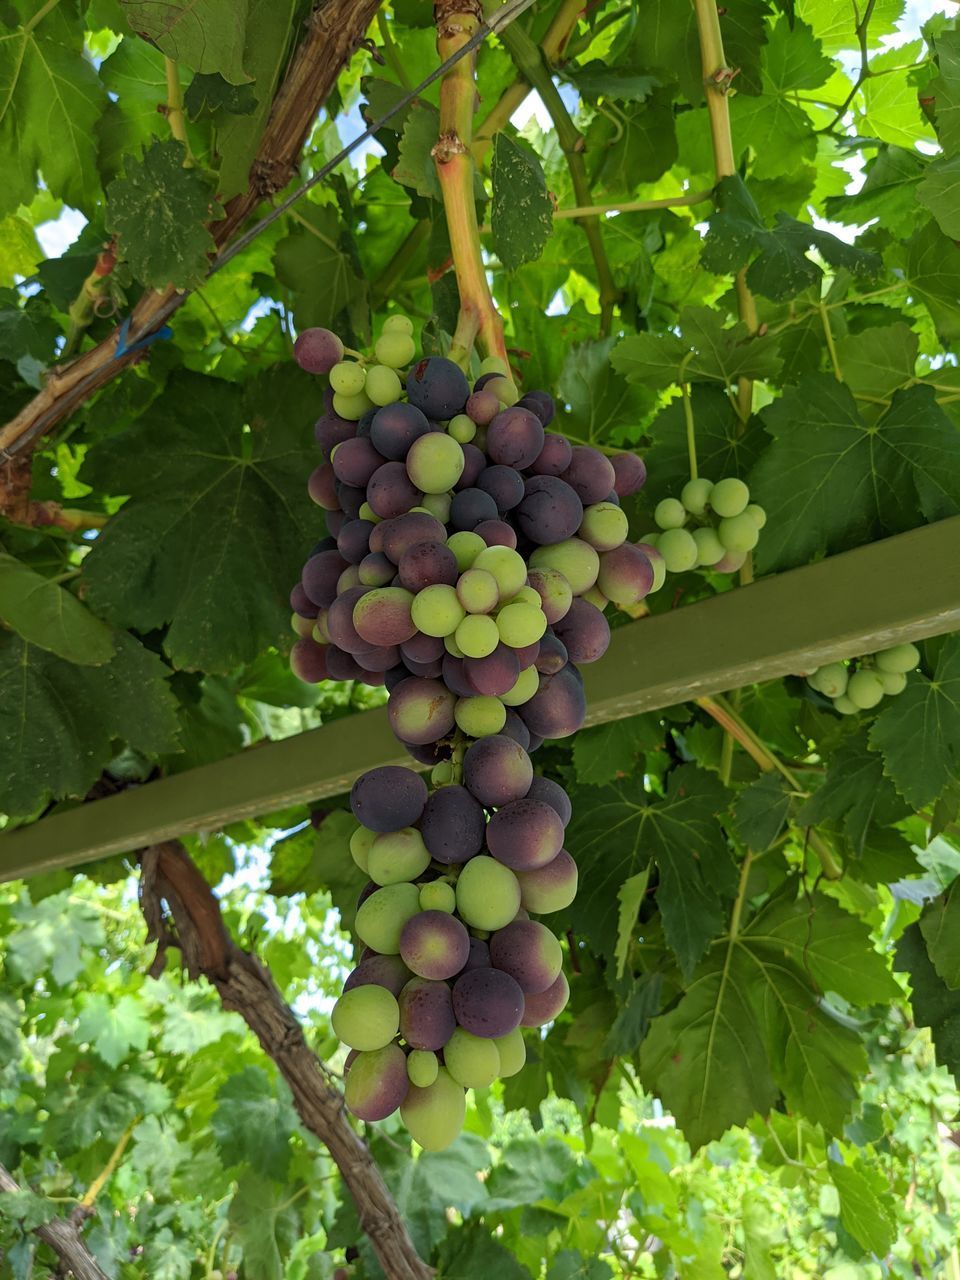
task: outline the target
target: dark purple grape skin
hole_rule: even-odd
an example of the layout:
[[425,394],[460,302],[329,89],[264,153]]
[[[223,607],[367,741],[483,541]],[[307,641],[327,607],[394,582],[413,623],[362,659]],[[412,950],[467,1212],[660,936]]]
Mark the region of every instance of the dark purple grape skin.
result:
[[317,555],[324,551],[332,550],[336,550],[336,540],[335,536],[328,536],[321,539],[315,544],[311,550],[310,555]]
[[506,1035],[519,1026],[524,1007],[524,996],[519,984],[508,974],[492,967],[471,970],[459,977],[453,987],[453,1008],[457,1023],[470,1033],[486,1038],[498,1038]]
[[291,669],[298,679],[310,685],[330,678],[327,660],[328,646],[321,645],[308,636],[295,641],[291,648],[289,660]]
[[404,658],[402,664],[411,675],[427,679],[440,679],[443,673],[442,661],[438,659],[422,663],[410,658]]
[[378,469],[387,461],[376,449],[371,441],[362,437],[344,441],[336,450],[331,464],[338,480],[353,487],[364,488]]
[[406,664],[401,662],[400,664],[386,672],[384,681],[388,694],[392,693],[393,689],[400,683],[414,674],[411,670],[407,668]]
[[469,680],[464,664],[465,660],[458,659],[446,653],[441,662],[442,678],[448,689],[458,697],[469,697],[476,696],[476,691]]
[[343,991],[349,990],[356,986],[372,984],[384,987],[397,997],[405,984],[413,976],[399,955],[382,955],[375,952],[363,957],[344,982]]
[[291,590],[289,599],[291,610],[303,617],[316,619],[318,608],[309,598],[301,583],[297,582]]
[[372,646],[360,636],[353,623],[353,611],[357,602],[366,592],[367,588],[358,586],[340,594],[329,607],[326,617],[326,627],[332,642],[347,653],[355,654]]
[[341,681],[354,680],[366,680],[366,674],[352,656],[334,644],[327,646],[326,661],[330,679]]
[[559,476],[569,467],[572,460],[572,447],[564,436],[553,433],[546,433],[542,450],[529,468],[533,474]]
[[302,330],[298,335],[293,348],[294,359],[306,372],[318,375],[326,375],[343,358],[344,347],[340,338],[330,330],[320,327],[313,327]]
[[540,642],[536,641],[529,645],[514,650],[519,662],[522,671],[535,664],[539,656]]
[[[410,1086],[406,1064],[406,1056],[399,1045],[391,1044],[371,1053],[360,1053],[350,1062],[344,1091],[346,1104],[351,1113],[359,1119],[370,1122],[384,1119],[396,1112],[406,1099]],[[338,1270],[346,1278],[350,1273],[342,1267],[333,1273],[335,1278]]]
[[485,818],[482,807],[466,788],[456,783],[439,788],[430,794],[420,819],[420,832],[428,851],[436,861],[449,865],[462,864],[478,853],[484,844]]
[[582,726],[586,711],[584,691],[574,663],[569,664],[554,676],[541,676],[538,692],[517,710],[533,735],[544,739],[557,739],[572,735]]
[[374,646],[355,652],[353,656],[358,665],[367,673],[378,673],[385,672],[397,666],[400,661],[400,655],[398,646]]
[[382,519],[395,518],[410,511],[411,507],[419,504],[422,494],[410,481],[403,463],[396,461],[386,462],[375,471],[367,484],[367,501],[374,513]]
[[462,411],[470,393],[470,388],[462,369],[447,358],[434,356],[422,359],[410,368],[407,376],[406,385],[408,400],[429,418],[440,420],[448,420]]
[[371,535],[370,548],[373,552],[383,551],[396,566],[406,550],[416,545],[426,542],[445,544],[447,533],[442,523],[433,516],[423,512],[408,512],[393,519],[380,521]]
[[365,489],[339,483],[337,493],[341,508],[347,517],[355,519],[359,518],[359,512],[365,500]]
[[454,696],[442,681],[411,677],[396,686],[392,691],[388,705],[388,716],[393,733],[403,742],[421,745],[436,742],[450,733],[454,726]]
[[541,993],[531,994],[524,997],[524,1008],[521,1025],[529,1027],[538,1027],[555,1019],[565,1006],[569,997],[569,985],[562,971],[551,986]]
[[378,409],[371,420],[370,437],[377,450],[388,460],[403,461],[413,441],[430,430],[430,425],[425,415],[415,405],[397,402]]
[[398,1000],[400,1011],[400,1034],[411,1048],[439,1051],[446,1045],[456,1027],[451,990],[447,983],[414,977],[401,990]]
[[475,741],[465,753],[463,764],[463,779],[468,789],[482,805],[492,808],[526,796],[533,776],[532,766],[526,751],[511,739],[503,735],[494,735]]
[[455,493],[451,506],[449,521],[453,529],[459,531],[473,531],[481,522],[496,520],[499,514],[496,502],[489,494],[479,488],[468,488]]
[[476,487],[482,489],[492,496],[500,513],[509,511],[518,505],[524,496],[524,481],[515,468],[500,465],[493,465],[484,469],[476,481]]
[[431,768],[441,761],[449,760],[451,753],[450,743],[440,742],[425,744],[415,744],[404,742],[403,746],[415,761],[423,765]]
[[403,587],[415,593],[430,585],[438,584],[455,585],[459,575],[456,557],[448,547],[436,542],[424,542],[415,545],[404,552],[398,564],[398,574]]
[[357,422],[357,430],[356,434],[361,437],[370,438],[372,423],[377,411],[377,407],[373,407],[365,412]]
[[501,642],[495,651],[483,658],[476,659],[468,658],[463,660],[463,669],[472,694],[498,697],[512,689],[520,674],[520,663],[515,651]]
[[465,411],[477,425],[487,425],[500,410],[500,402],[493,392],[486,392],[482,390],[473,392],[466,402]]
[[455,976],[462,970],[469,957],[469,936],[463,923],[453,915],[439,910],[427,910],[419,913],[406,922],[401,932],[400,953],[406,966],[416,975],[427,979],[441,981]]
[[401,644],[401,652],[405,660],[409,659],[419,662],[424,662],[442,659],[446,652],[442,639],[429,636],[418,632],[415,636]]
[[607,651],[611,636],[609,624],[603,613],[594,604],[580,598],[574,598],[568,611],[553,627],[555,634],[564,645],[571,661],[575,663],[590,663],[598,660]]
[[314,431],[315,439],[324,457],[328,458],[333,449],[340,443],[355,436],[357,432],[357,423],[340,418],[334,412],[327,412],[315,422]]
[[572,457],[570,465],[561,477],[574,489],[585,506],[602,501],[615,485],[615,473],[610,460],[598,451],[589,446],[575,446],[572,451]]
[[614,456],[611,461],[615,476],[614,489],[618,496],[622,498],[630,496],[640,490],[646,482],[647,476],[647,470],[644,461],[634,453],[625,453]]
[[496,378],[504,376],[495,372],[488,372],[479,376],[473,384],[473,391],[476,392],[483,390],[486,385],[491,381]]
[[544,430],[539,418],[533,412],[515,406],[504,410],[495,417],[487,428],[486,451],[492,462],[521,470],[530,466],[540,454],[544,441]]
[[337,539],[337,549],[347,563],[359,565],[369,553],[369,538],[374,526],[373,522],[357,519],[346,522],[341,529]]
[[478,478],[488,465],[488,461],[482,450],[472,443],[462,445],[465,465],[462,473],[454,488],[456,492],[475,487]]
[[486,844],[492,856],[513,870],[534,870],[553,861],[563,845],[564,828],[559,816],[549,804],[526,797],[503,806],[492,816],[486,830]]
[[351,809],[358,822],[368,829],[379,833],[395,831],[418,824],[427,801],[428,791],[425,781],[411,770],[400,766],[382,766],[365,773],[353,783],[350,796]]
[[564,668],[569,660],[569,655],[565,645],[552,630],[548,630],[539,642],[540,646],[535,664],[540,674],[553,675]]
[[573,536],[579,528],[583,518],[583,504],[574,490],[562,478],[544,475],[532,477],[526,481],[523,500],[519,504],[516,514],[517,525],[525,536],[538,545],[551,545]]
[[384,553],[380,552],[367,554],[358,566],[362,585],[368,588],[375,588],[391,584],[396,574],[396,567]]
[[553,397],[547,392],[540,390],[532,390],[525,393],[518,403],[523,407],[529,409],[537,415],[545,429],[555,418],[556,406]]
[[330,536],[335,539],[338,537],[343,525],[348,518],[342,510],[335,511],[326,511],[324,514],[324,522]]
[[330,463],[323,463],[312,472],[308,480],[307,490],[311,500],[321,507],[326,511],[340,511],[340,505],[337,490],[336,476]]
[[325,550],[310,557],[304,566],[301,581],[307,597],[320,608],[328,608],[336,597],[338,577],[347,567],[347,563],[336,550]]
[[518,543],[517,532],[503,520],[482,520],[472,531],[483,539],[487,546],[502,545],[516,550]]
[[529,731],[521,718],[513,708],[507,708],[505,722],[500,735],[508,737],[519,744],[523,749],[529,753],[531,739]]
[[559,816],[564,827],[568,825],[572,817],[572,804],[568,795],[562,786],[552,779],[539,775],[535,775],[528,794],[528,798],[536,799],[550,805]]
[[469,955],[461,973],[467,973],[473,970],[490,967],[491,962],[488,943],[482,939],[471,936],[469,940]]
[[542,993],[552,985],[557,978],[558,951],[556,938],[548,927],[537,921],[517,919],[492,935],[489,944],[491,963],[497,969],[512,976],[525,995]]

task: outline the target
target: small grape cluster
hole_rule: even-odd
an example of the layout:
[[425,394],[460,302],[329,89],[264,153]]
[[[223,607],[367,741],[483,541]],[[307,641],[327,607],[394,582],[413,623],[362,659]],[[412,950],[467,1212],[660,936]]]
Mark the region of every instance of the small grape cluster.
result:
[[324,460],[309,478],[309,493],[325,511],[329,536],[314,548],[291,595],[295,641],[290,665],[302,680],[354,679],[387,686],[389,724],[417,762],[431,768],[431,789],[414,770],[389,765],[371,770],[354,783],[352,855],[369,880],[358,902],[355,930],[365,949],[333,1011],[333,1028],[349,1051],[345,1089],[347,1105],[361,1120],[378,1121],[397,1110],[416,1141],[438,1151],[458,1136],[465,1115],[464,1091],[519,1072],[526,1057],[521,1027],[539,1027],[555,1018],[569,998],[560,942],[546,925],[530,917],[569,907],[577,888],[577,865],[563,846],[571,801],[559,784],[534,774],[531,756],[545,740],[569,736],[583,724],[586,706],[579,664],[598,660],[610,642],[606,603],[632,607],[663,582],[664,560],[655,548],[631,544],[620,501],[646,482],[643,460],[627,453],[611,458],[547,430],[557,410],[548,392],[519,393],[502,361],[485,360],[472,387],[458,365],[440,356],[416,360],[409,319],[388,319],[370,365],[327,330],[308,330],[297,339],[295,356],[307,371],[329,374],[326,411],[315,426]]
[[735,572],[742,568],[750,551],[756,546],[767,518],[763,507],[751,502],[748,486],[738,478],[726,477],[714,483],[704,478],[691,479],[684,485],[679,498],[665,498],[657,504],[653,515],[659,532],[646,535],[645,541],[660,550],[667,571],[677,573],[706,567],[718,572]]
[[806,676],[808,685],[817,692],[831,699],[835,710],[842,715],[849,715],[876,707],[884,696],[894,696],[903,692],[906,686],[908,673],[916,669],[920,659],[919,650],[911,643],[903,643],[873,654],[825,665]]

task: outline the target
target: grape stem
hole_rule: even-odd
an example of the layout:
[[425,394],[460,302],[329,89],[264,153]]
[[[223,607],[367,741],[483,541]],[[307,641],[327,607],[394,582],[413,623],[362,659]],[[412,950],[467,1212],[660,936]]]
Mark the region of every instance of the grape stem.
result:
[[[466,369],[475,342],[483,356],[496,356],[507,362],[502,322],[493,302],[482,259],[474,190],[474,165],[470,149],[475,105],[475,53],[470,53],[448,70],[441,81],[439,135],[433,154],[442,194],[460,300],[460,310],[449,358]],[[438,0],[435,9],[438,55],[443,62],[467,43],[483,23],[479,0]]]
[[698,467],[694,418],[689,384],[683,380],[681,387],[688,453],[690,479],[695,481],[698,477]]
[[184,167],[192,167],[195,163],[187,137],[182,86],[180,82],[178,62],[166,56],[164,60],[165,67],[167,90],[166,114],[172,136],[185,147]]

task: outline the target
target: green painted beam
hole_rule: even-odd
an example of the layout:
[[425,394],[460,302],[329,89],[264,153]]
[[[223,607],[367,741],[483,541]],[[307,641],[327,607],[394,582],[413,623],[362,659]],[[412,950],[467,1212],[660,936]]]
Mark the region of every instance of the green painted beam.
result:
[[[957,517],[834,557],[617,630],[605,658],[585,670],[590,723],[595,724],[814,668],[824,662],[960,629],[960,521]],[[58,813],[0,837],[0,881],[84,863],[188,832],[216,830],[233,821],[342,792],[365,770],[388,763],[410,763],[389,732],[384,709],[342,719],[289,739],[256,745],[236,756]]]

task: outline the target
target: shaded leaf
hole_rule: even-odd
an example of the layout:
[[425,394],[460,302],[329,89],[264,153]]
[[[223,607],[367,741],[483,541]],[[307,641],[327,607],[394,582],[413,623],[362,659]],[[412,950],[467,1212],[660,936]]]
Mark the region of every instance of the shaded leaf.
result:
[[498,132],[495,138],[491,172],[493,193],[491,223],[494,248],[504,266],[511,270],[539,258],[553,229],[553,203],[550,198],[540,160],[527,146],[518,143],[503,132]]
[[797,815],[798,823],[812,826],[827,820],[842,821],[845,833],[855,851],[861,854],[866,845],[871,824],[889,826],[907,816],[909,810],[884,774],[882,755],[868,748],[866,730],[842,745],[831,757],[822,785],[804,805]]
[[578,783],[599,785],[614,781],[617,777],[631,774],[642,751],[656,750],[662,746],[663,733],[656,715],[651,714],[624,718],[578,732],[573,741],[573,760]]
[[748,848],[756,852],[762,852],[770,846],[781,832],[786,821],[790,806],[790,796],[781,777],[774,773],[767,773],[741,791],[734,806],[734,819],[738,836]]
[[829,1165],[831,1179],[839,1195],[841,1221],[844,1227],[864,1250],[882,1257],[887,1254],[895,1238],[895,1222],[889,1211],[874,1192],[864,1176],[855,1169],[832,1161]]
[[24,640],[74,663],[85,665],[99,665],[110,660],[114,651],[114,640],[109,627],[98,619],[71,593],[54,581],[36,573],[12,557],[0,552],[0,618]]
[[775,337],[769,336],[754,337],[742,321],[725,328],[723,316],[716,310],[706,307],[687,307],[681,312],[679,320],[680,336],[642,333],[623,338],[610,355],[611,364],[631,381],[640,382],[653,388],[665,388],[685,382],[707,381],[729,385],[741,377],[759,379],[775,376],[779,366]]
[[150,1032],[150,1025],[138,1000],[129,994],[117,998],[93,992],[86,1000],[78,1020],[77,1033],[78,1037],[89,1042],[99,1057],[111,1067],[117,1067],[128,1055],[131,1049],[141,1051],[146,1048]]
[[124,14],[132,29],[156,45],[165,55],[202,73],[218,73],[231,83],[239,84],[250,80],[242,64],[248,0],[120,0]]
[[917,1025],[929,1028],[935,1049],[937,1061],[953,1073],[955,1079],[960,1080],[960,991],[950,990],[938,974],[928,955],[920,925],[915,923],[909,926],[901,936],[896,952],[896,969],[909,975],[913,1016]]
[[265,1071],[258,1067],[248,1066],[228,1078],[217,1093],[217,1107],[211,1118],[211,1126],[225,1164],[246,1166],[256,1174],[283,1183],[289,1165],[291,1153],[290,1139],[296,1127],[296,1118],[288,1099],[280,1098]]
[[948,987],[954,990],[960,987],[960,882],[955,881],[952,887],[926,908],[919,922],[930,960],[939,976]]

